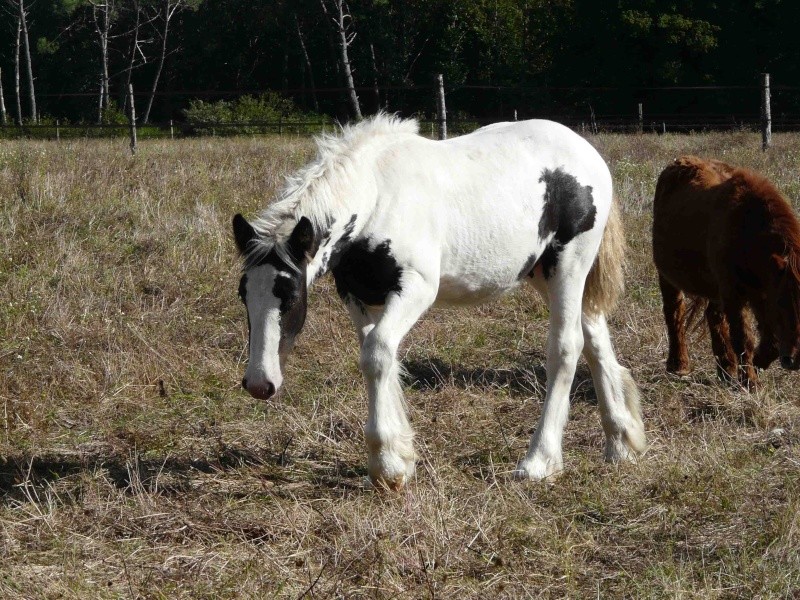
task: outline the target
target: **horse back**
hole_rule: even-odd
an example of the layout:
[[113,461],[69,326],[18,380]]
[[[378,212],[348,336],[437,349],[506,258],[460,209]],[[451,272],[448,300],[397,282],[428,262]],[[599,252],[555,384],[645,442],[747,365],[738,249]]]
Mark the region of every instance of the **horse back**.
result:
[[659,273],[677,287],[693,295],[712,297],[717,295],[717,287],[711,263],[708,240],[712,221],[719,216],[714,189],[730,176],[731,168],[720,161],[708,161],[692,156],[682,156],[666,167],[659,177],[654,198],[653,239],[653,257]]
[[733,167],[721,161],[704,159],[693,156],[682,156],[666,167],[659,177],[654,198],[653,251],[655,264],[660,274],[677,287],[691,294],[713,299],[718,297],[723,289],[759,287],[768,267],[769,258],[773,253],[783,254],[787,248],[800,247],[800,228],[790,205],[774,185],[764,177],[747,169]]

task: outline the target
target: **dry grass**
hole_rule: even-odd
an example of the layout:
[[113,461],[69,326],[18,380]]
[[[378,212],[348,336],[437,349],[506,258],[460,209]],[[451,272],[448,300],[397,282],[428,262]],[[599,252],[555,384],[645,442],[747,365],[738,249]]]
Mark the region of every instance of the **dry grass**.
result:
[[642,387],[650,451],[638,465],[610,466],[601,461],[602,436],[588,369],[580,365],[565,442],[567,471],[553,483],[517,483],[507,477],[525,447],[541,406],[546,310],[528,290],[481,309],[429,313],[409,336],[402,355],[411,376],[407,389],[421,459],[417,479],[403,495],[386,496],[363,490],[365,400],[357,364],[355,337],[327,279],[314,287],[308,324],[288,367],[286,391],[278,403],[258,404],[240,391],[246,332],[243,310],[235,295],[238,267],[228,229],[233,211],[257,212],[285,174],[303,162],[310,152],[307,141],[282,139],[145,142],[137,158],[128,157],[124,142],[0,143],[0,598],[527,597],[792,597],[800,587],[800,412],[796,398],[797,376],[770,369],[763,390],[752,396],[717,383],[705,338],[693,345],[694,375],[682,380],[664,374],[665,337],[649,247],[650,203],[657,174],[670,158],[688,151],[758,168],[796,199],[800,194],[800,136],[775,135],[775,149],[762,155],[756,134],[739,133],[663,137],[603,135],[592,139],[613,168],[631,247],[626,298],[611,320],[619,353]]

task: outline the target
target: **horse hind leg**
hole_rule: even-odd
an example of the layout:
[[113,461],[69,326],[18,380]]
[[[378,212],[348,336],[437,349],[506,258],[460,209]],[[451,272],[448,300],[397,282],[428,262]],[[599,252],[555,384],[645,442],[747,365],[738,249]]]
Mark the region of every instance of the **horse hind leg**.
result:
[[604,456],[608,462],[618,462],[624,460],[631,460],[646,450],[646,438],[641,415],[639,390],[631,375],[629,370],[619,364],[616,359],[604,314],[591,315],[584,313],[582,317],[582,326],[584,341],[583,353],[588,363],[595,386],[606,442]]
[[717,376],[724,381],[737,382],[738,359],[731,344],[729,323],[725,315],[718,305],[710,303],[706,309],[705,314],[711,340],[712,350],[716,360]]
[[568,416],[570,391],[577,364],[583,345],[583,335],[581,329],[581,312],[583,281],[576,278],[559,276],[557,270],[555,278],[545,283],[535,279],[534,284],[537,288],[544,287],[543,294],[548,301],[551,315],[547,346],[547,388],[542,411],[526,455],[519,463],[514,473],[515,477],[522,479],[544,479],[563,470],[562,442],[563,432]]

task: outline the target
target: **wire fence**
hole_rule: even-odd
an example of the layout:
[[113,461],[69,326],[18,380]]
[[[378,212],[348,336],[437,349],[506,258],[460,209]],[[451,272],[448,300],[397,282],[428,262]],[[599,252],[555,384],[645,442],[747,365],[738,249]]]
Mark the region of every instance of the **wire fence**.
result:
[[[643,120],[625,115],[597,115],[593,118],[586,115],[559,115],[537,114],[524,117],[555,120],[581,133],[683,133],[713,131],[760,131],[760,115],[645,115]],[[294,120],[290,121],[261,121],[198,123],[163,122],[137,126],[137,139],[182,139],[196,137],[268,136],[292,136],[307,137],[335,131],[337,125],[329,121],[317,120]],[[124,138],[129,136],[130,126],[126,124],[26,124],[0,126],[0,139],[31,139],[50,140]],[[499,121],[489,118],[454,119],[448,116],[447,127],[450,136],[466,134],[482,126]],[[800,117],[773,117],[773,131],[800,131]],[[437,137],[439,125],[436,119],[424,118],[419,119],[421,133],[432,138]]]
[[[758,86],[681,86],[642,88],[465,86],[446,88],[448,134],[453,135],[467,133],[487,123],[535,118],[555,120],[583,133],[609,132],[680,133],[695,131],[758,130],[762,127]],[[339,117],[282,118],[275,120],[251,120],[205,122],[185,119],[185,114],[176,109],[176,118],[137,125],[138,139],[249,135],[310,136],[333,130],[336,122],[346,120],[347,110],[343,100],[343,87],[313,90],[319,99],[328,97],[327,107],[334,106],[338,97],[338,108],[326,111]],[[419,119],[423,134],[437,137],[441,119],[436,116],[436,87],[415,85],[357,89],[366,113],[381,110]],[[0,139],[66,139],[128,137],[130,125],[124,122],[101,124],[85,122],[76,123],[50,117],[38,123],[11,124],[0,127]],[[800,87],[772,86],[772,131],[800,131]],[[187,91],[159,92],[159,96],[168,99],[198,97],[234,98],[262,93],[257,90],[245,91]],[[50,112],[58,114],[59,101],[66,103],[73,97],[83,99],[91,94],[77,92],[45,96],[51,103]],[[309,89],[283,91],[300,106],[308,103]],[[720,109],[697,111],[694,107],[711,105]]]

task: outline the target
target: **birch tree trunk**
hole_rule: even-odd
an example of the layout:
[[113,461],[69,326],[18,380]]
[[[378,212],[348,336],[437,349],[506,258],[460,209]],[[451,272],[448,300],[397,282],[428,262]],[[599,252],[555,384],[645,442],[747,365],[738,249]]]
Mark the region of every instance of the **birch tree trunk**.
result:
[[2,81],[2,69],[0,69],[0,118],[2,122],[2,126],[7,126],[7,113],[4,99],[4,95]]
[[133,8],[135,11],[135,23],[133,29],[133,37],[128,64],[126,70],[126,78],[123,96],[123,112],[127,111],[128,95],[128,91],[132,81],[132,71],[134,67],[136,55],[139,51],[139,35],[141,23],[141,8],[138,0],[133,0]]
[[28,32],[26,20],[26,12],[24,8],[24,0],[18,0],[19,4],[19,20],[23,41],[26,59],[27,72],[29,87],[29,99],[32,119],[34,124],[38,123],[38,115],[36,103],[32,65]]
[[[93,17],[96,31],[98,35],[98,41],[101,53],[101,71],[100,75],[101,81],[100,90],[98,123],[102,122],[104,113],[108,109],[110,102],[108,59],[108,44],[111,26],[111,13],[113,9],[113,0],[107,0],[99,5],[92,2]],[[102,12],[98,19],[98,9]]]
[[309,76],[309,82],[311,90],[312,99],[315,112],[319,113],[319,106],[317,98],[312,66],[302,33],[298,17],[295,12],[294,17],[297,35]]
[[373,77],[373,90],[375,105],[375,111],[376,113],[380,111],[381,105],[380,92],[378,78],[378,71],[374,48],[374,44],[370,41],[370,52],[372,65]]
[[17,26],[17,31],[15,49],[15,58],[14,62],[15,68],[15,94],[17,114],[17,123],[20,127],[23,121],[21,104],[20,85],[20,56],[21,34],[21,29],[22,27],[20,18],[18,19]]
[[146,108],[142,118],[142,123],[148,123],[158,84],[164,65],[166,57],[168,45],[168,37],[170,20],[180,5],[180,1],[173,3],[169,0],[164,0],[164,10],[161,51],[159,61]]
[[[347,96],[352,118],[359,120],[362,118],[362,114],[358,97],[355,88],[348,52],[349,46],[355,38],[355,34],[349,34],[346,21],[352,17],[345,12],[344,0],[332,0],[337,12],[331,17],[338,37],[339,55],[339,62],[341,66],[347,90]],[[330,15],[325,0],[320,0],[325,14]]]

